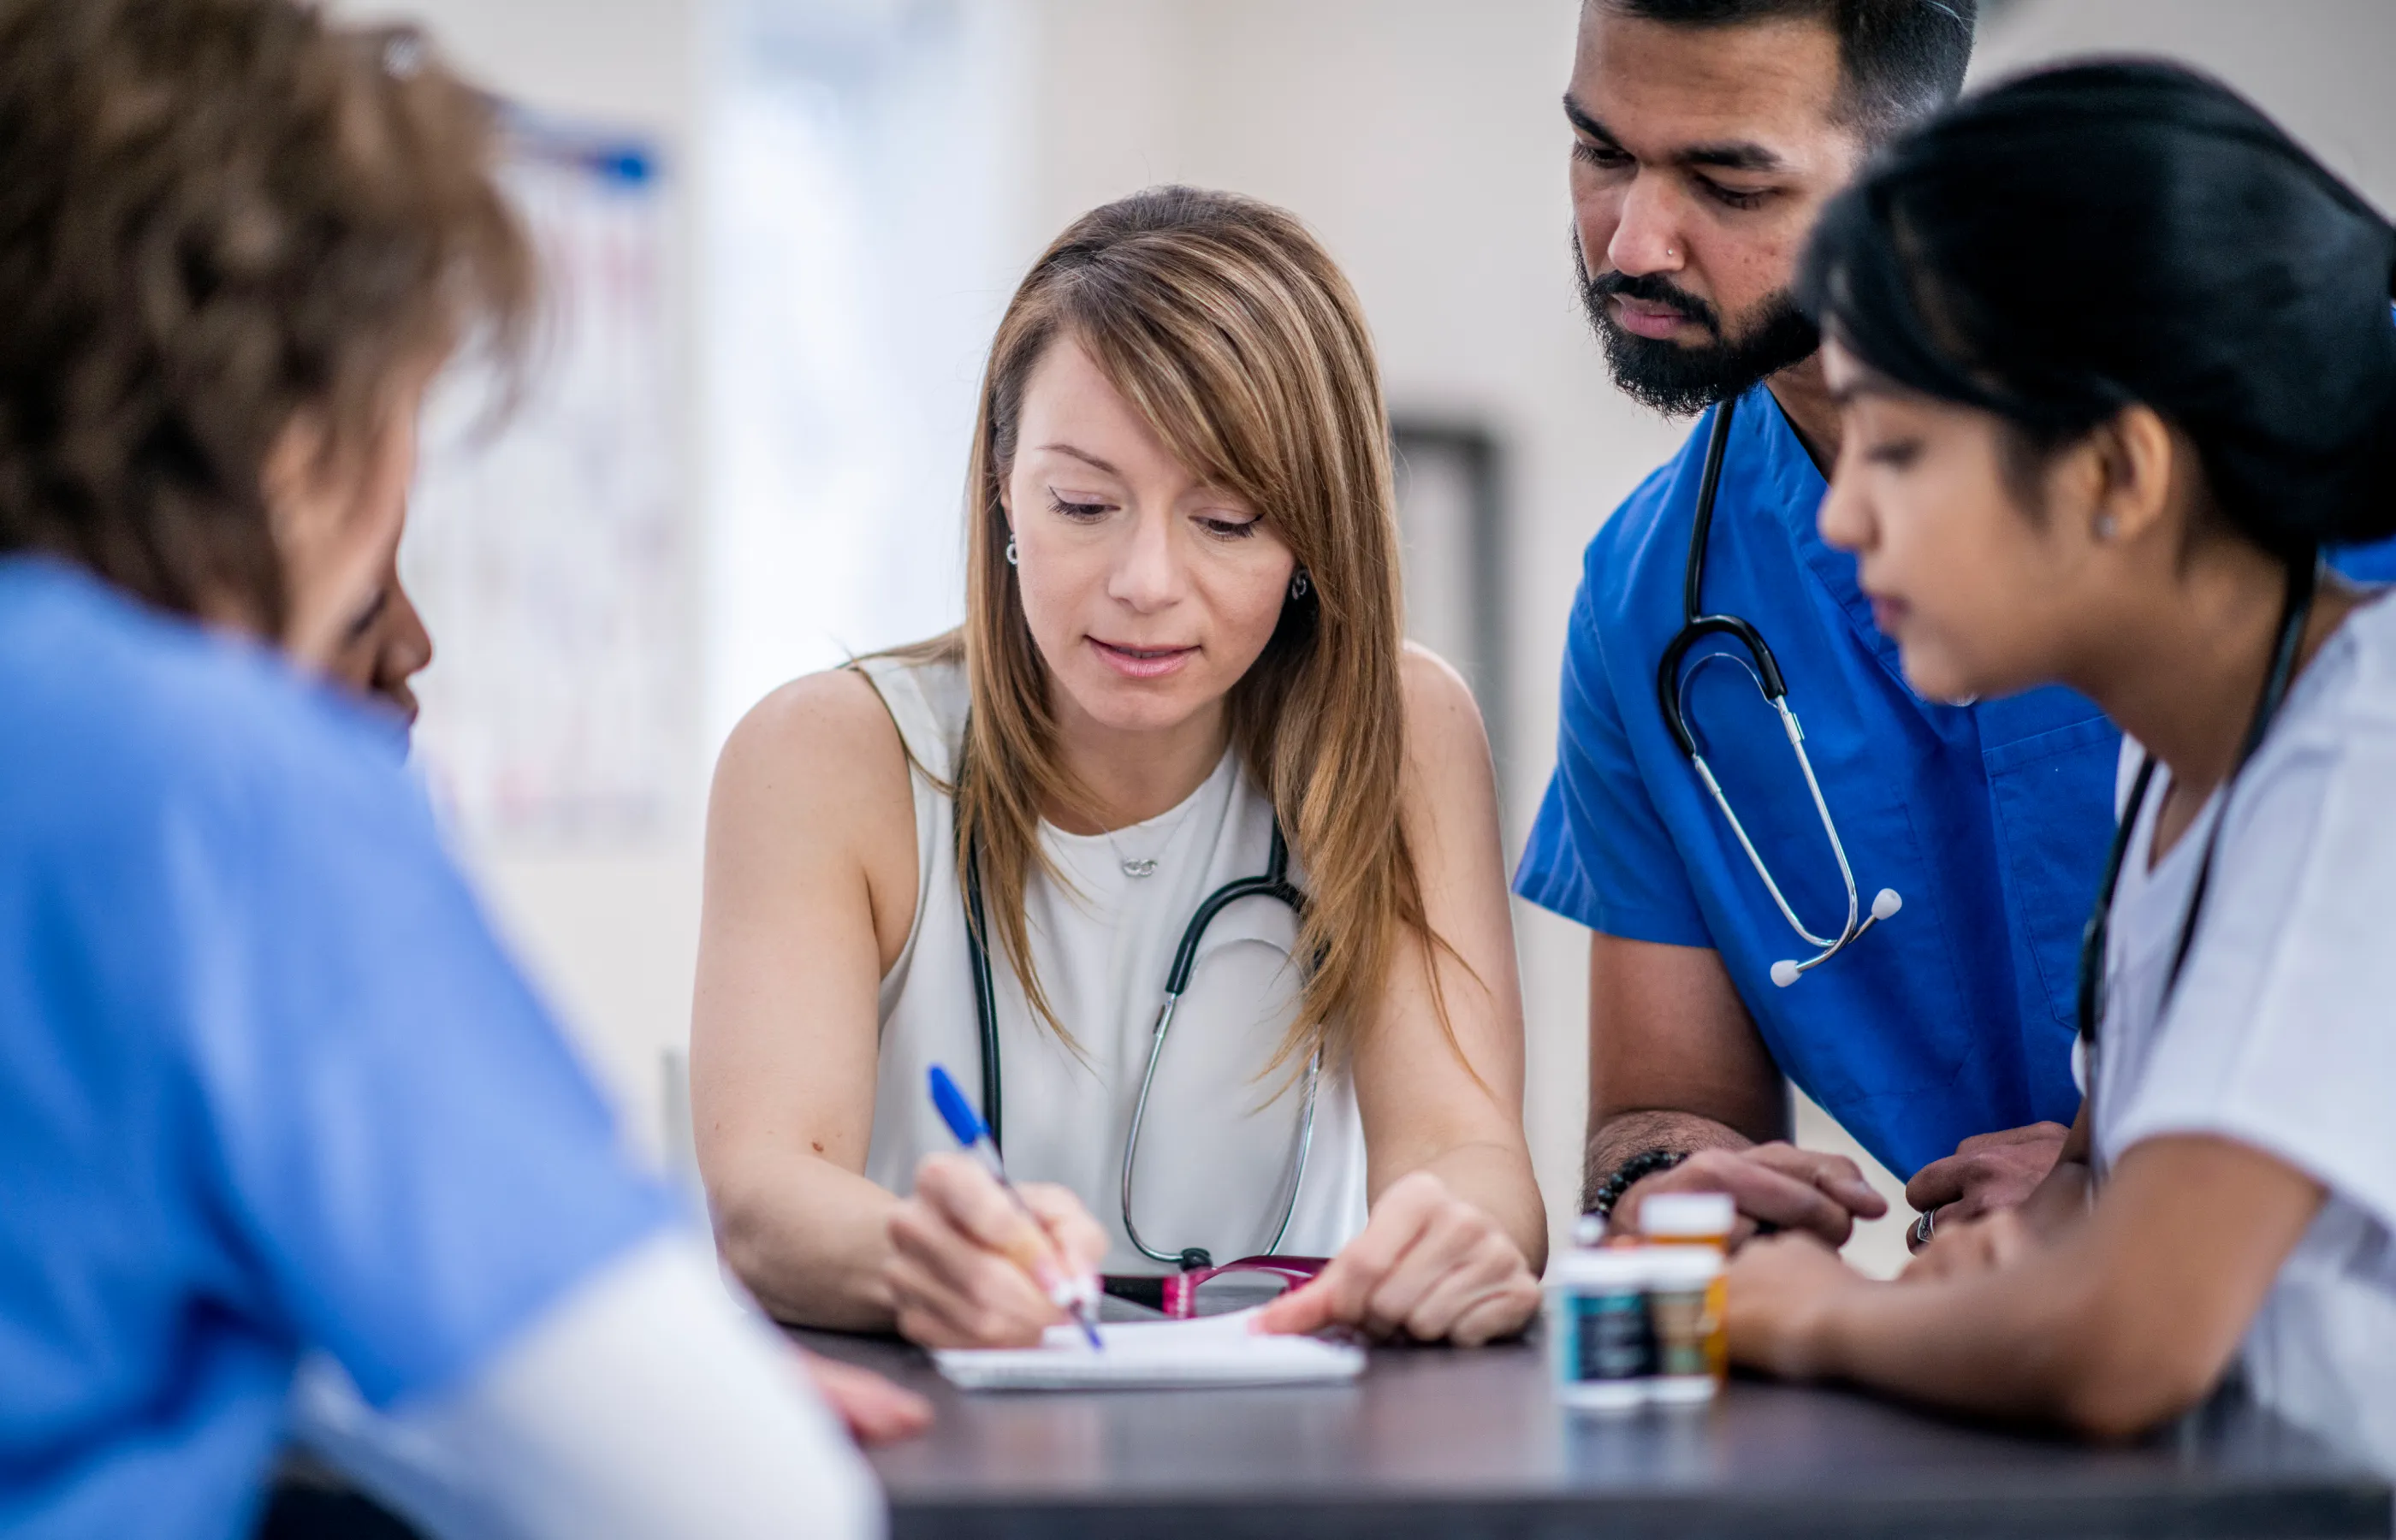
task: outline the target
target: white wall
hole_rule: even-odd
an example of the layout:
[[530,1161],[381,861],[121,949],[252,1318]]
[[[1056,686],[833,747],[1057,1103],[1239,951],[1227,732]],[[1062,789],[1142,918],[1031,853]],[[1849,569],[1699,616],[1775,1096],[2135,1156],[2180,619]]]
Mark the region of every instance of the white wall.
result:
[[[665,825],[637,838],[540,848],[472,845],[463,850],[502,926],[572,1023],[591,1061],[619,1095],[634,1135],[654,1150],[660,1135],[659,1053],[686,1036],[698,922],[699,820],[707,759],[694,715],[681,755],[689,774]],[[696,299],[692,258],[701,169],[695,155],[707,42],[701,0],[340,0],[332,7],[346,20],[409,20],[426,27],[453,62],[485,86],[525,106],[646,137],[662,151],[670,204],[669,303],[680,382],[699,378],[691,347]],[[690,404],[672,428],[691,536],[683,549],[696,557],[707,489],[704,467],[693,450],[701,407],[686,382],[668,398]],[[680,576],[687,594],[696,591],[696,563]],[[695,629],[683,652],[699,655]],[[442,617],[427,616],[438,644]]]
[[[1565,138],[1556,102],[1568,71],[1576,0],[970,0],[1006,10],[1019,39],[1006,50],[992,133],[1021,146],[1022,174],[982,232],[1011,274],[1075,213],[1147,183],[1177,179],[1233,188],[1285,204],[1311,223],[1351,273],[1377,329],[1395,407],[1481,418],[1498,433],[1509,456],[1512,527],[1509,715],[1515,732],[1500,771],[1517,843],[1551,762],[1556,669],[1581,545],[1622,495],[1676,445],[1684,431],[1631,406],[1610,388],[1571,293],[1566,248]],[[688,816],[643,843],[592,850],[472,850],[502,915],[651,1137],[658,1122],[657,1052],[686,1033],[698,909],[698,813],[710,747],[694,734]],[[2396,55],[2396,3],[2373,0],[2014,0],[1983,27],[1979,76],[2087,49],[2163,48],[2214,69],[2251,92],[2384,206],[2396,206],[2396,108],[2380,77]],[[343,0],[347,14],[419,15],[472,71],[527,104],[647,131],[667,147],[678,205],[681,315],[697,313],[689,257],[707,175],[700,126],[724,67],[704,0]],[[1575,1201],[1585,1090],[1585,938],[1575,925],[1518,907],[1531,1043],[1528,1114],[1541,1181],[1559,1217]],[[710,500],[709,467],[690,453],[686,482],[694,527]],[[1883,1267],[1899,1255],[1893,1218],[1862,1248]],[[710,410],[699,389],[709,372],[685,352],[694,419]],[[1839,1143],[1838,1132],[1810,1112],[1800,1125],[1809,1140]],[[686,449],[705,440],[688,420],[676,426]]]
[[2396,65],[2396,5],[2388,0],[2019,0],[1989,30],[1976,57],[1975,84],[1998,78],[2025,67],[2074,55],[2131,52],[2163,53],[2215,73],[2255,100],[2385,211],[2396,207],[2396,95],[2390,95],[2389,70]]

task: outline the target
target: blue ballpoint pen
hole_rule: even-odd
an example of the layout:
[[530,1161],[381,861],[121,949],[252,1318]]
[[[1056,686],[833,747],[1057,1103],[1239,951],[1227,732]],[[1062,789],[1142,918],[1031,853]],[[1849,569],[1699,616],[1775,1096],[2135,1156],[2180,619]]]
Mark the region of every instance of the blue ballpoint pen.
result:
[[1072,1278],[1045,1239],[1047,1230],[1007,1177],[1003,1158],[978,1113],[942,1067],[933,1065],[928,1073],[931,1095],[947,1126],[967,1151],[980,1160],[1023,1214],[1029,1225],[1022,1244],[1009,1248],[1006,1255],[1083,1328],[1093,1349],[1104,1347],[1096,1326],[1098,1290],[1090,1277]]

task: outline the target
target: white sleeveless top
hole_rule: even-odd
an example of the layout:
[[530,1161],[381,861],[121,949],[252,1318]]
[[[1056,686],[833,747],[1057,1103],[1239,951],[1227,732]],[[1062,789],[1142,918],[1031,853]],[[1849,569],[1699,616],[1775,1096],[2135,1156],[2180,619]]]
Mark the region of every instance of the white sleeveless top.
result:
[[[1221,884],[1265,871],[1274,820],[1271,806],[1231,751],[1188,800],[1157,818],[1105,835],[1073,836],[1044,823],[1039,837],[1071,888],[1032,870],[1024,897],[1036,973],[1073,1046],[1033,1016],[1002,946],[989,950],[1002,1061],[1002,1138],[1010,1176],[1070,1188],[1111,1237],[1105,1271],[1151,1274],[1170,1269],[1139,1255],[1123,1224],[1122,1175],[1125,1140],[1173,957],[1198,905]],[[1161,1251],[1205,1247],[1218,1263],[1266,1250],[1279,1223],[1298,1159],[1304,1066],[1263,1073],[1297,1011],[1296,915],[1280,902],[1253,897],[1226,907],[1210,925],[1159,1063],[1140,1138],[1132,1208],[1143,1240]],[[969,700],[963,666],[872,657],[854,664],[880,692],[910,754],[918,861],[917,905],[908,941],[880,985],[877,1094],[866,1175],[889,1191],[907,1193],[922,1155],[957,1148],[927,1095],[926,1069],[938,1063],[978,1103],[981,1056],[966,926],[955,856],[953,802],[947,793]],[[1366,1154],[1351,1078],[1327,1065],[1320,1079],[1311,1150],[1282,1254],[1329,1256],[1364,1225]],[[1130,877],[1122,863],[1153,859],[1151,875]],[[1291,882],[1305,886],[1293,856]]]

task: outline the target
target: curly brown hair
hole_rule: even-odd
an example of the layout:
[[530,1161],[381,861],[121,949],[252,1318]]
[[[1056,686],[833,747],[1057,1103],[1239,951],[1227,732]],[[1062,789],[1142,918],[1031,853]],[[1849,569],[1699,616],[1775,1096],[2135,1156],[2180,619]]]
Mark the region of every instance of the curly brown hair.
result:
[[491,175],[496,125],[490,104],[441,65],[414,32],[339,30],[295,0],[0,0],[0,551],[43,551],[84,565],[156,605],[190,616],[233,608],[268,631],[281,628],[284,579],[260,482],[271,450],[299,412],[321,413],[329,454],[362,450],[374,439],[394,378],[479,332],[509,360],[519,356],[534,313],[535,261]]

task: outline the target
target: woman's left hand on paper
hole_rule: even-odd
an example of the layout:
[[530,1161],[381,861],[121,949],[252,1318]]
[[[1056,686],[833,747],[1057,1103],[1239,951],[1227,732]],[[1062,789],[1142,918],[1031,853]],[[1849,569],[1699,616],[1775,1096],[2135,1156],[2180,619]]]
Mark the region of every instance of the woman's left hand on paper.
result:
[[1374,1208],[1366,1226],[1313,1281],[1274,1301],[1260,1314],[1259,1330],[1303,1334],[1332,1325],[1349,1325],[1377,1338],[1404,1337],[1474,1346],[1517,1334],[1539,1307],[1539,1285],[1511,1237],[1483,1210],[1454,1195],[1437,1175],[1418,1171],[1393,1183]]

